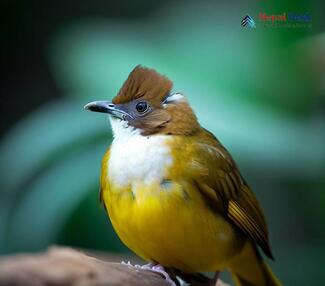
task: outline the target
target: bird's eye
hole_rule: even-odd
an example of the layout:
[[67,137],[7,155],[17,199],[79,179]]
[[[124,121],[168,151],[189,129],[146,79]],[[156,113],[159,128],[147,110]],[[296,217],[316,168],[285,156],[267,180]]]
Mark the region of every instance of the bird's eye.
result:
[[145,102],[139,102],[138,104],[137,102],[136,109],[139,113],[143,113],[147,111],[148,107],[148,104]]

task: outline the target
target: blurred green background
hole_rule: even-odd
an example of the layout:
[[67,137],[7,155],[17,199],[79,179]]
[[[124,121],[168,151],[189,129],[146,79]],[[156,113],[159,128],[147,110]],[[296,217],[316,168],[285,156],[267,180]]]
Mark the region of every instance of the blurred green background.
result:
[[[321,285],[325,278],[322,262],[325,250],[325,4],[321,1],[286,1],[266,0],[242,1],[157,1],[61,0],[57,1],[2,1],[1,47],[4,57],[2,82],[0,140],[0,254],[41,250],[54,243],[121,253],[128,251],[119,241],[98,201],[99,174],[101,158],[113,138],[105,116],[83,111],[84,104],[93,100],[112,99],[135,64],[142,64],[156,69],[174,80],[174,89],[187,95],[203,126],[211,130],[227,147],[236,159],[242,172],[264,207],[269,224],[272,248],[277,261],[269,263],[285,285]],[[277,14],[291,12],[312,14],[312,27],[300,28],[266,28],[259,22],[258,13]],[[247,13],[255,19],[256,29],[243,28],[239,23]]]

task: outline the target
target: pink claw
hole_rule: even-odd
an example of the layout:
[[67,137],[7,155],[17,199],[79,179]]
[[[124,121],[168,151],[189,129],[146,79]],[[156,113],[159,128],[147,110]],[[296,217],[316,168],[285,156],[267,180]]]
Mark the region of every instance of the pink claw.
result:
[[177,286],[175,282],[172,280],[170,276],[166,271],[163,266],[159,265],[161,264],[150,263],[143,265],[142,266],[137,264],[133,266],[130,262],[126,263],[123,261],[122,260],[122,264],[135,267],[135,268],[139,268],[145,270],[151,271],[157,273],[158,273],[163,276],[168,283],[172,286]]

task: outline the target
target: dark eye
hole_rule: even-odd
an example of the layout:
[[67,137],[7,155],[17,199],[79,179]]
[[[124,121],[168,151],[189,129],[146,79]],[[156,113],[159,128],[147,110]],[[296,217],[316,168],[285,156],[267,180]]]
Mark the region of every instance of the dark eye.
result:
[[143,112],[147,111],[148,107],[148,104],[145,102],[139,102],[138,104],[137,102],[136,109],[139,113],[145,113]]

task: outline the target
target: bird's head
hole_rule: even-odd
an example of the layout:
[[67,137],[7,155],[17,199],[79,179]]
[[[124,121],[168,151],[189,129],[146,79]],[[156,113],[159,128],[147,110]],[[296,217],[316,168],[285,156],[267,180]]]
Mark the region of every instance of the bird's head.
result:
[[136,66],[130,74],[118,93],[113,99],[112,102],[108,101],[96,101],[88,103],[85,107],[87,110],[109,114],[114,134],[121,131],[123,129],[136,131],[145,136],[153,134],[184,135],[189,135],[193,134],[200,128],[196,117],[186,98],[181,93],[171,93],[172,81],[152,69],[140,66]]

